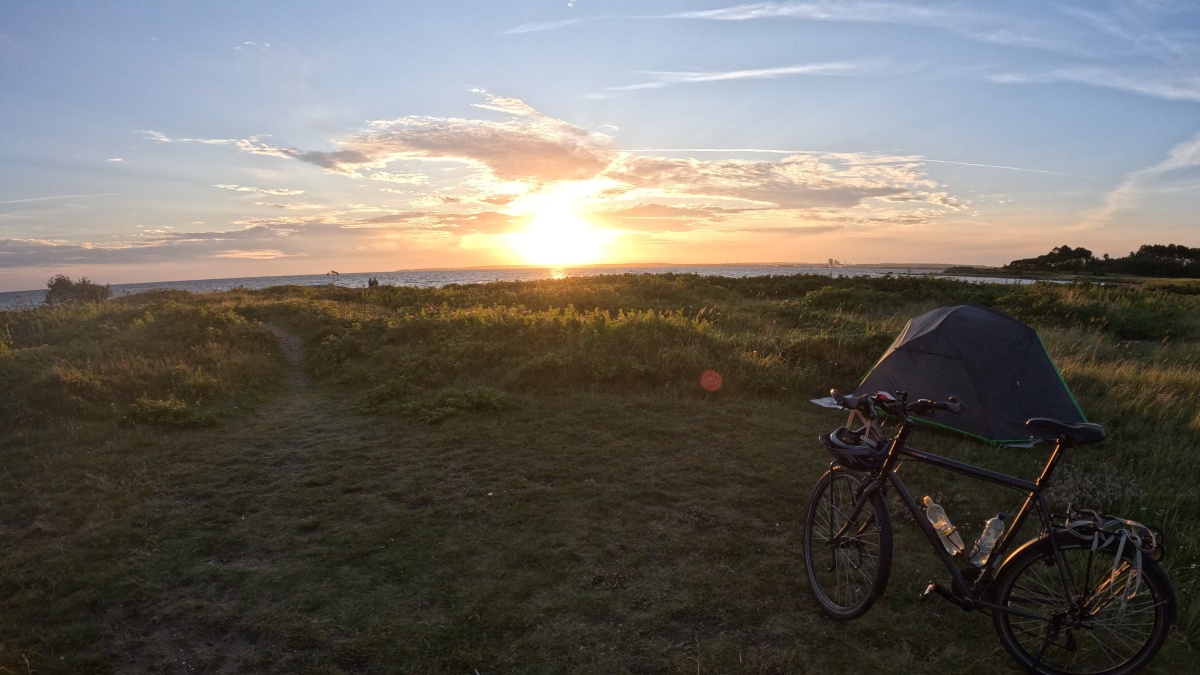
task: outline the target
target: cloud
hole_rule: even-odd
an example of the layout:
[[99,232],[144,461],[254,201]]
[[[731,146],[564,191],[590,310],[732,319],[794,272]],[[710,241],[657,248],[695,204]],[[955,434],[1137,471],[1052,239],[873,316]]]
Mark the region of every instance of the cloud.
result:
[[800,75],[849,75],[863,72],[864,67],[858,64],[848,63],[818,63],[770,68],[716,72],[644,72],[655,79],[649,82],[607,88],[614,91],[657,89],[675,85],[747,79],[773,79],[781,77]]
[[298,190],[278,188],[264,188],[243,186],[232,184],[216,184],[212,187],[240,192],[247,192],[263,194],[287,196],[304,194],[304,190]]
[[701,160],[634,156],[622,157],[605,175],[609,178],[637,189],[654,190],[664,194],[710,196],[791,208],[835,207],[846,208],[856,206],[873,197],[897,197],[911,193],[913,187],[933,187],[914,162],[882,159],[871,161],[859,156],[788,156],[777,162],[737,160]]
[[124,159],[119,157],[115,157],[113,158],[109,158],[105,161],[107,162],[112,163],[117,163],[124,162]]
[[242,250],[231,249],[214,254],[214,257],[221,258],[246,259],[253,260],[271,260],[290,257],[297,257],[297,254],[286,254],[280,251],[272,249]]
[[513,35],[553,30],[570,26],[579,25],[596,21],[600,19],[594,18],[582,18],[570,19],[552,22],[547,22],[526,24],[502,31],[500,35]]
[[1057,82],[1070,82],[1119,90],[1160,99],[1200,102],[1200,70],[1175,70],[1159,67],[1133,68],[1098,67],[1065,68],[1042,72],[1007,72],[988,76],[987,80],[1000,84],[1047,84]]
[[322,208],[320,206],[308,204],[294,204],[288,203],[266,202],[257,201],[254,205],[289,210],[306,210],[318,208]]
[[417,173],[399,174],[386,172],[376,172],[369,176],[370,179],[379,181],[417,185],[425,184],[429,181],[429,177],[425,174]]
[[462,203],[463,198],[444,194],[430,194],[409,202],[413,207],[423,208]]
[[99,197],[116,196],[123,193],[93,193],[91,194],[82,194],[58,195],[39,197],[0,201],[0,205],[19,204],[61,200]]
[[[619,150],[615,138],[545,115],[523,100],[477,91],[483,98],[474,108],[485,113],[476,118],[409,116],[377,121],[338,140],[330,148],[306,149],[270,144],[257,136],[244,139],[185,139],[147,131],[146,136],[163,143],[195,143],[307,163],[333,175],[380,181],[380,191],[407,196],[406,206],[387,204],[295,205],[257,200],[256,205],[279,210],[271,216],[255,211],[233,221],[240,230],[205,233],[147,233],[124,253],[107,252],[97,244],[71,254],[106,260],[151,256],[247,256],[265,251],[277,257],[325,254],[332,245],[344,250],[371,250],[379,241],[388,246],[444,246],[460,238],[511,233],[533,218],[560,210],[574,211],[623,236],[682,241],[690,235],[734,241],[738,232],[804,235],[841,228],[920,227],[965,207],[958,197],[929,179],[921,157],[882,154],[776,150]],[[722,73],[658,74],[676,82],[776,76],[833,68],[828,64],[792,68]],[[260,195],[300,195],[298,190],[219,184],[221,189]],[[733,153],[760,152],[770,156],[764,159],[737,159],[703,156],[715,152]],[[419,171],[412,168],[422,162],[452,163]]]
[[207,139],[185,138],[173,138],[161,132],[150,130],[140,130],[139,133],[154,141],[162,143],[192,143],[205,145],[224,146],[232,147],[247,153],[285,158],[294,156],[298,153],[294,149],[274,147],[264,142],[260,136],[252,136],[245,139]]
[[729,216],[744,213],[748,209],[730,209],[708,206],[676,206],[657,203],[637,203],[626,207],[596,212],[597,217],[614,227],[645,232],[685,232],[719,223]]
[[1002,10],[990,5],[984,11],[906,3],[867,1],[820,0],[805,2],[767,2],[743,4],[722,8],[676,13],[662,18],[726,21],[770,20],[774,19],[858,23],[877,23],[937,28],[980,42],[1017,46],[1080,55],[1093,54],[1094,50],[1081,37],[1073,35],[1072,26],[1047,20],[1044,15],[1031,19],[1019,14],[1005,16]]
[[234,50],[239,50],[248,49],[260,51],[264,51],[268,50],[272,47],[272,43],[264,42],[260,43],[255,41],[245,41],[234,47]]
[[[740,202],[737,208],[853,208],[873,199],[927,203],[953,210],[958,206],[948,194],[934,193],[919,158],[802,152],[772,161],[655,157],[616,151],[611,137],[544,115],[522,100],[479,92],[485,97],[476,107],[508,116],[501,120],[421,117],[413,116],[377,121],[339,142],[333,151],[269,147],[256,137],[244,141],[220,140],[220,144],[246,151],[301,160],[336,174],[359,177],[366,167],[377,168],[370,176],[382,181],[415,184],[426,174],[384,171],[388,164],[400,161],[455,160],[481,168],[484,173],[463,179],[456,185],[413,199],[415,209],[486,202],[496,206],[512,205],[515,196],[573,182],[583,185],[595,179],[604,189],[603,199],[635,199],[653,196],[706,198]],[[695,79],[747,76],[767,77],[803,70],[840,69],[837,65],[825,64],[779,70],[699,76]],[[292,194],[233,185],[221,188],[272,194]]]
[[744,4],[715,9],[684,12],[668,16],[675,18],[704,19],[722,21],[737,21],[785,18],[832,21],[875,22],[919,24],[942,23],[958,15],[942,9],[913,5],[879,2],[797,2],[777,3],[767,2]]
[[1134,207],[1145,192],[1150,189],[1155,181],[1173,172],[1200,167],[1200,132],[1189,139],[1178,144],[1169,151],[1167,158],[1155,165],[1141,169],[1130,174],[1113,190],[1108,194],[1101,206],[1084,215],[1079,226],[1086,229],[1107,225],[1118,213]]
[[[603,170],[612,159],[611,138],[544,115],[518,100],[486,94],[486,101],[478,107],[510,115],[509,119],[500,121],[412,116],[372,122],[369,127],[341,141],[337,149],[330,151],[269,146],[258,137],[246,139],[182,139],[178,141],[232,146],[244,152],[297,159],[320,167],[328,172],[359,178],[364,169],[382,169],[394,162],[408,160],[454,160],[482,167],[499,180],[519,180],[539,183],[588,178]],[[144,132],[161,142],[178,142],[158,132]],[[372,175],[387,176],[398,175],[376,170]]]

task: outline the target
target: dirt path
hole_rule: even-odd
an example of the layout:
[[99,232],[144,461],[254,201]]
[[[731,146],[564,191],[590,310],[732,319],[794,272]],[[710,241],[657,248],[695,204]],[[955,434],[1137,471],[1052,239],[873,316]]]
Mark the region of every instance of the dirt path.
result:
[[[322,474],[354,480],[353,464],[346,461],[347,455],[390,443],[384,429],[355,411],[352,404],[315,385],[302,368],[306,354],[300,338],[279,325],[263,323],[278,339],[280,349],[292,367],[286,390],[259,405],[235,424],[204,432],[194,446],[204,448],[204,459],[183,482],[173,483],[168,491],[174,493],[163,509],[176,509],[175,517],[187,522],[205,522],[206,518],[226,518],[209,532],[218,542],[205,566],[211,571],[228,565],[248,569],[295,565],[292,548],[300,548],[312,534],[303,528],[301,514],[322,514],[322,506],[310,505],[297,510],[296,504],[306,504],[316,486],[299,482]],[[107,616],[108,654],[120,672],[236,673],[244,670],[240,659],[247,654],[281,653],[282,648],[270,640],[258,641],[240,629],[202,629],[178,617],[180,602],[198,602],[195,589],[182,581],[148,603],[121,605]],[[222,513],[226,508],[196,496],[223,492],[228,502],[253,505],[238,517]],[[254,529],[253,518],[280,523],[277,529]],[[245,602],[270,608],[270,600],[250,596]],[[227,583],[226,598],[238,595],[237,584]],[[239,530],[249,533],[237,539],[221,532]]]
[[311,380],[308,375],[301,370],[305,357],[305,352],[302,341],[299,337],[276,324],[264,322],[264,326],[268,328],[277,338],[282,352],[289,363],[293,366],[293,370],[289,377],[288,386],[292,388],[298,388],[307,386],[311,384]]

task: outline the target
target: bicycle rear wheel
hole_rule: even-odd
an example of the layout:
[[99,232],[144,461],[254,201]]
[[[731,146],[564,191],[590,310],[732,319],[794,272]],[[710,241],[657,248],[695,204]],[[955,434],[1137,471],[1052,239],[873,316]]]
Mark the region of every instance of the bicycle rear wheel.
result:
[[[998,610],[992,614],[1000,642],[1017,661],[1032,672],[1045,674],[1114,675],[1134,672],[1150,661],[1165,642],[1175,611],[1175,597],[1168,577],[1160,562],[1142,554],[1140,574],[1132,544],[1127,544],[1118,560],[1116,542],[1093,551],[1092,542],[1069,535],[1059,535],[1058,544],[1063,564],[1061,573],[1050,540],[1044,539],[1025,545],[999,570],[994,588],[996,604],[1041,614],[1041,620]],[[1064,587],[1064,574],[1070,586],[1070,595]]]
[[870,495],[857,515],[851,519],[858,497],[862,476],[841,466],[836,466],[818,481],[807,508],[803,545],[806,570],[814,596],[827,614],[837,619],[853,619],[866,612],[886,588],[892,559],[892,530],[886,506],[880,491]]

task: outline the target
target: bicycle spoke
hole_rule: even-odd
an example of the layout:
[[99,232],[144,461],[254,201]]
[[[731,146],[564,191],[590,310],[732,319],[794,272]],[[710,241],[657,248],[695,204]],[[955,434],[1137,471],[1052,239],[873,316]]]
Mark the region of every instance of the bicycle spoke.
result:
[[870,606],[885,577],[883,570],[891,562],[884,560],[880,541],[882,534],[875,511],[877,499],[872,499],[859,508],[856,502],[861,478],[844,470],[837,470],[827,475],[814,493],[806,524],[806,557],[810,582],[817,599],[828,612],[842,619],[859,615]]
[[[1006,648],[1029,667],[1056,673],[1125,673],[1137,662],[1148,660],[1165,638],[1169,585],[1153,581],[1147,574],[1162,574],[1154,568],[1144,567],[1140,572],[1127,558],[1114,562],[1115,550],[1092,547],[1089,542],[1066,542],[1058,549],[1061,569],[1047,543],[1044,547],[1050,555],[1033,550],[1009,572],[1010,579],[998,589],[998,599],[1002,604],[1043,614],[1044,618],[1038,619],[1010,613],[997,615],[996,624]],[[1064,577],[1070,585],[1064,588]]]

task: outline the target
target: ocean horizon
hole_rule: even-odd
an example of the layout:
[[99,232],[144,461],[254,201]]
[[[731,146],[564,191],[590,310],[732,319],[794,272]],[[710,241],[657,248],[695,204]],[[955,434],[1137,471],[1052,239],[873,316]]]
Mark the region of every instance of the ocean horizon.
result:
[[[650,265],[566,267],[514,267],[406,270],[389,272],[368,272],[265,276],[212,279],[109,284],[114,298],[152,290],[181,290],[197,293],[223,291],[238,288],[257,290],[284,285],[315,286],[332,285],[349,288],[366,288],[373,277],[382,285],[430,287],[440,287],[451,284],[464,284],[551,279],[605,275],[674,273],[740,278],[753,276],[815,274],[833,277],[846,276],[887,276],[906,275],[965,280],[984,283],[1028,283],[1030,280],[995,277],[970,277],[943,275],[935,266],[921,265],[889,267],[859,266],[834,267],[810,265],[768,264],[710,265]],[[0,292],[0,311],[31,309],[43,304],[46,288],[33,290]]]

